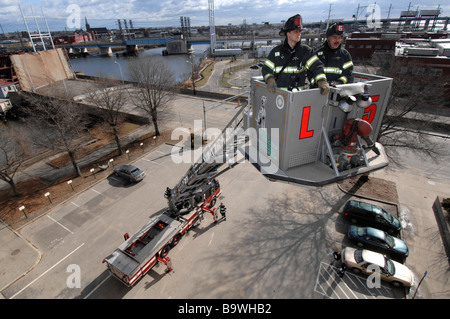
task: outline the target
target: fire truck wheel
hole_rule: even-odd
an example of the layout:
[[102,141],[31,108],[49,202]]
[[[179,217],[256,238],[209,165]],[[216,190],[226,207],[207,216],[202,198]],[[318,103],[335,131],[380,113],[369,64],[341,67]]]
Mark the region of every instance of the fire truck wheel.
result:
[[168,254],[170,250],[170,245],[167,245],[163,247],[159,254],[160,259],[161,258],[165,258]]
[[182,236],[181,234],[176,234],[178,235],[175,235],[172,241],[172,247],[176,246],[179,242],[180,241]]
[[212,199],[210,203],[209,208],[211,208],[215,206],[216,201],[216,197],[212,198]]

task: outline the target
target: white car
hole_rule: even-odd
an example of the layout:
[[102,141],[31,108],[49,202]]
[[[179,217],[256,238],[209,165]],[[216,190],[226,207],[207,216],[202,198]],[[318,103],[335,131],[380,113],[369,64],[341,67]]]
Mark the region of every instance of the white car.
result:
[[364,249],[356,249],[349,247],[345,247],[341,253],[342,258],[342,262],[347,264],[347,268],[352,270],[353,272],[357,273],[361,272],[368,275],[378,272],[381,280],[389,282],[394,286],[398,287],[403,286],[410,289],[414,282],[414,276],[411,270],[403,264],[394,261],[379,253]]

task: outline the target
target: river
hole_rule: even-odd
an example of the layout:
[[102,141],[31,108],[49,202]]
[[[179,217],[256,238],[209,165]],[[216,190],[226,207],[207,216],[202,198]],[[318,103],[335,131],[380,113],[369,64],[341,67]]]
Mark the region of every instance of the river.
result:
[[[75,72],[82,72],[86,75],[95,76],[101,76],[106,77],[111,76],[120,79],[126,80],[130,79],[127,66],[129,61],[133,59],[151,56],[160,61],[169,65],[175,76],[175,80],[178,82],[184,81],[191,77],[192,70],[191,57],[185,54],[181,55],[176,55],[162,56],[162,52],[166,47],[160,47],[162,48],[149,49],[143,50],[139,52],[137,57],[124,57],[91,55],[83,58],[71,59],[70,62]],[[194,53],[194,62],[197,67],[204,56],[205,51],[209,49],[209,45],[199,44],[197,45],[193,45]]]

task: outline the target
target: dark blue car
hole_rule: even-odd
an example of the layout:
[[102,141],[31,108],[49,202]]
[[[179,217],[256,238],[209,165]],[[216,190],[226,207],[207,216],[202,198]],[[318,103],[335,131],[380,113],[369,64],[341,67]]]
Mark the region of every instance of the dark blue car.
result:
[[389,255],[394,259],[404,262],[404,261],[409,254],[409,250],[406,244],[400,239],[392,236],[381,230],[375,228],[369,227],[362,227],[351,225],[348,231],[348,236],[351,241],[355,242],[358,246],[363,247],[369,247]]

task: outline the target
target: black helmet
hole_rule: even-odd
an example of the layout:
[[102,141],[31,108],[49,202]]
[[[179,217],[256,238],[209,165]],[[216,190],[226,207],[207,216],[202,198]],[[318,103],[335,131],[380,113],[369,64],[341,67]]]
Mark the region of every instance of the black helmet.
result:
[[337,22],[339,23],[333,23],[332,26],[331,24],[327,30],[326,35],[327,36],[342,36],[344,32],[344,26],[342,22]]
[[296,15],[289,18],[285,23],[282,29],[280,30],[279,35],[281,36],[285,36],[287,32],[295,30],[302,30],[302,18],[300,14],[296,14]]

